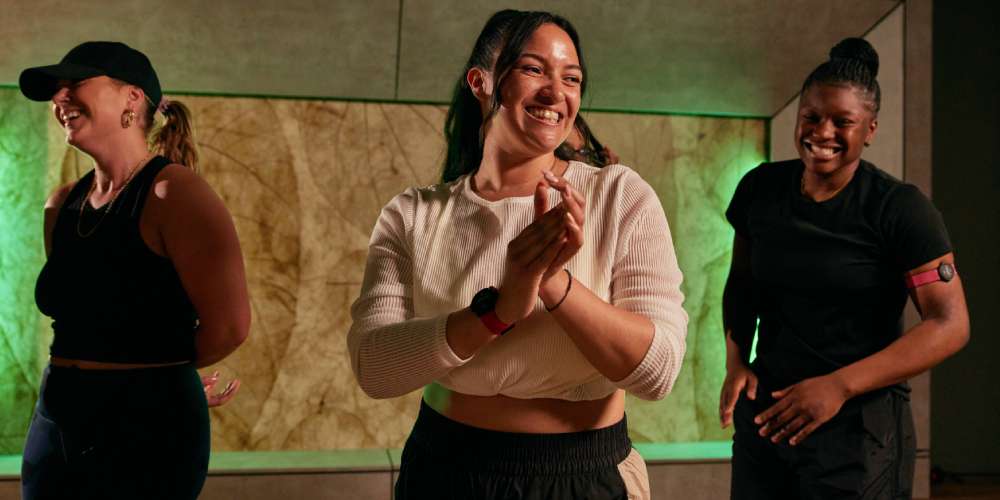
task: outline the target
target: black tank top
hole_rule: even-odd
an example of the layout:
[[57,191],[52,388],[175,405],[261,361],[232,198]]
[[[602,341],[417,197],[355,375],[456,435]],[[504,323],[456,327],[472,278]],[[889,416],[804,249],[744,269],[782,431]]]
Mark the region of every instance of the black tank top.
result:
[[[94,171],[89,172],[78,181],[59,210],[51,238],[51,251],[36,283],[35,298],[39,309],[53,320],[54,337],[50,350],[51,355],[66,358],[118,363],[159,363],[194,360],[194,333],[197,326],[197,315],[170,260],[154,253],[141,238],[139,224],[146,198],[156,176],[170,161],[158,155],[138,172],[104,214],[105,208],[95,209],[85,200],[94,179]],[[81,237],[78,228],[87,235],[104,216],[103,220],[88,237]]]

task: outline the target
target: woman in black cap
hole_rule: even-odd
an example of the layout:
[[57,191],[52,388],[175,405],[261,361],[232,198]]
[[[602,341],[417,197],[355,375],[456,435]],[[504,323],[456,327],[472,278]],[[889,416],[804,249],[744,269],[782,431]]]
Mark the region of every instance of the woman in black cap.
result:
[[[864,39],[845,39],[831,50],[830,60],[815,68],[801,87],[795,136],[799,159],[761,165],[747,173],[739,184],[726,214],[735,231],[733,260],[723,299],[727,352],[727,375],[720,397],[722,426],[735,423],[732,469],[732,498],[737,499],[891,499],[911,497],[916,443],[905,380],[927,370],[962,348],[968,340],[968,315],[960,278],[955,273],[953,252],[940,214],[917,188],[893,178],[861,158],[862,150],[874,139],[880,102],[877,53]],[[903,334],[900,319],[908,292],[923,317],[921,322]],[[748,362],[755,328],[759,336],[754,362]]]
[[[66,142],[95,159],[95,168],[77,181],[57,189],[47,201],[45,211],[45,245],[48,258],[36,284],[36,301],[41,311],[53,319],[54,340],[24,452],[22,480],[24,498],[196,498],[206,477],[210,444],[206,396],[196,368],[214,364],[233,352],[248,335],[250,312],[242,258],[233,222],[221,200],[193,170],[197,160],[187,108],[162,97],[158,79],[146,55],[118,42],[87,42],[71,50],[59,64],[27,69],[20,76],[20,89],[30,100],[51,101],[54,116],[66,133]],[[157,112],[166,117],[150,148],[148,140]],[[220,402],[231,395],[232,389],[215,398]]]

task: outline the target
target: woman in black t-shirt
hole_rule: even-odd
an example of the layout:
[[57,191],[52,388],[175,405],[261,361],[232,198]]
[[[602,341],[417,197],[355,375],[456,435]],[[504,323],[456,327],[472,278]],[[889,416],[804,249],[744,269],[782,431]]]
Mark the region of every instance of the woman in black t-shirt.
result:
[[[795,137],[800,159],[757,166],[741,180],[726,215],[735,230],[733,260],[723,299],[728,372],[720,396],[721,425],[735,424],[731,497],[735,499],[815,498],[909,498],[915,454],[915,440],[905,381],[937,364],[963,347],[968,339],[968,315],[960,279],[954,271],[954,257],[940,214],[915,187],[900,182],[859,157],[876,133],[880,97],[877,54],[868,42],[855,38],[842,41],[831,50],[831,58],[811,72],[801,89]],[[900,319],[907,293],[922,314],[922,321],[903,335]],[[749,360],[755,329],[759,333],[755,360]]]

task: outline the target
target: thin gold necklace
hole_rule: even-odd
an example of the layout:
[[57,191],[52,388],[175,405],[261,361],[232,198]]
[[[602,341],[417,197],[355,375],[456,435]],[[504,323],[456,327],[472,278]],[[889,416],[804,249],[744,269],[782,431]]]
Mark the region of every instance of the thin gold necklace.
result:
[[121,187],[114,191],[111,200],[102,207],[103,211],[99,220],[90,230],[84,233],[81,227],[81,222],[83,218],[84,206],[89,203],[89,200],[96,186],[96,172],[87,193],[80,206],[79,215],[77,222],[77,234],[82,238],[86,238],[94,234],[101,224],[120,193],[124,191],[133,177],[135,172],[137,172],[140,166],[148,162],[150,156],[148,153],[142,160],[131,168],[126,178]]

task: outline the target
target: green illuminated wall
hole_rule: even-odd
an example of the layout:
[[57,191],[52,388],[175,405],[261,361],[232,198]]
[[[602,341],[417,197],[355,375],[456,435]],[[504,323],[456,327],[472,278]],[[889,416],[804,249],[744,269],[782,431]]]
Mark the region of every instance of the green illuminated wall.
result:
[[630,396],[627,405],[632,440],[642,442],[680,442],[728,439],[732,431],[720,429],[718,414],[718,396],[724,376],[725,355],[721,319],[721,302],[723,287],[729,269],[733,232],[723,215],[739,180],[744,173],[764,160],[765,129],[764,120],[691,116],[631,115],[591,113],[586,118],[601,140],[621,155],[623,162],[638,171],[658,193],[668,218],[679,263],[684,275],[685,310],[690,314],[685,362],[672,394],[660,402],[646,402]]
[[[369,234],[382,205],[407,186],[435,183],[443,155],[444,106],[229,97],[178,97],[192,108],[202,159],[200,172],[221,196],[234,217],[246,262],[254,319],[249,342],[218,366],[226,376],[238,375],[245,383],[236,400],[212,411],[213,450],[258,450],[400,448],[418,409],[419,391],[397,399],[376,401],[364,395],[353,380],[345,344],[350,305],[360,288]],[[630,431],[636,442],[679,442],[729,439],[718,425],[717,400],[724,369],[720,306],[722,288],[729,263],[732,233],[722,214],[741,175],[764,159],[765,121],[753,119],[592,112],[586,116],[597,136],[619,154],[623,162],[638,171],[658,192],[670,222],[678,258],[685,275],[684,289],[690,320],[686,361],[673,393],[660,403],[628,399]],[[42,261],[41,208],[45,193],[58,182],[76,178],[90,168],[88,159],[66,148],[43,105],[28,105],[15,89],[0,89],[4,111],[0,194],[4,241],[0,250],[3,260],[2,366],[4,385],[3,430],[9,437],[0,452],[19,452],[37,385],[39,362],[48,344],[47,320],[40,320],[32,299],[34,279]]]
[[46,106],[29,102],[15,89],[0,89],[0,453],[20,453],[35,400],[39,373],[39,316],[35,307],[33,294],[35,278],[44,260],[44,250],[42,241],[43,207],[47,189],[46,160],[47,156],[46,121],[49,115]]

